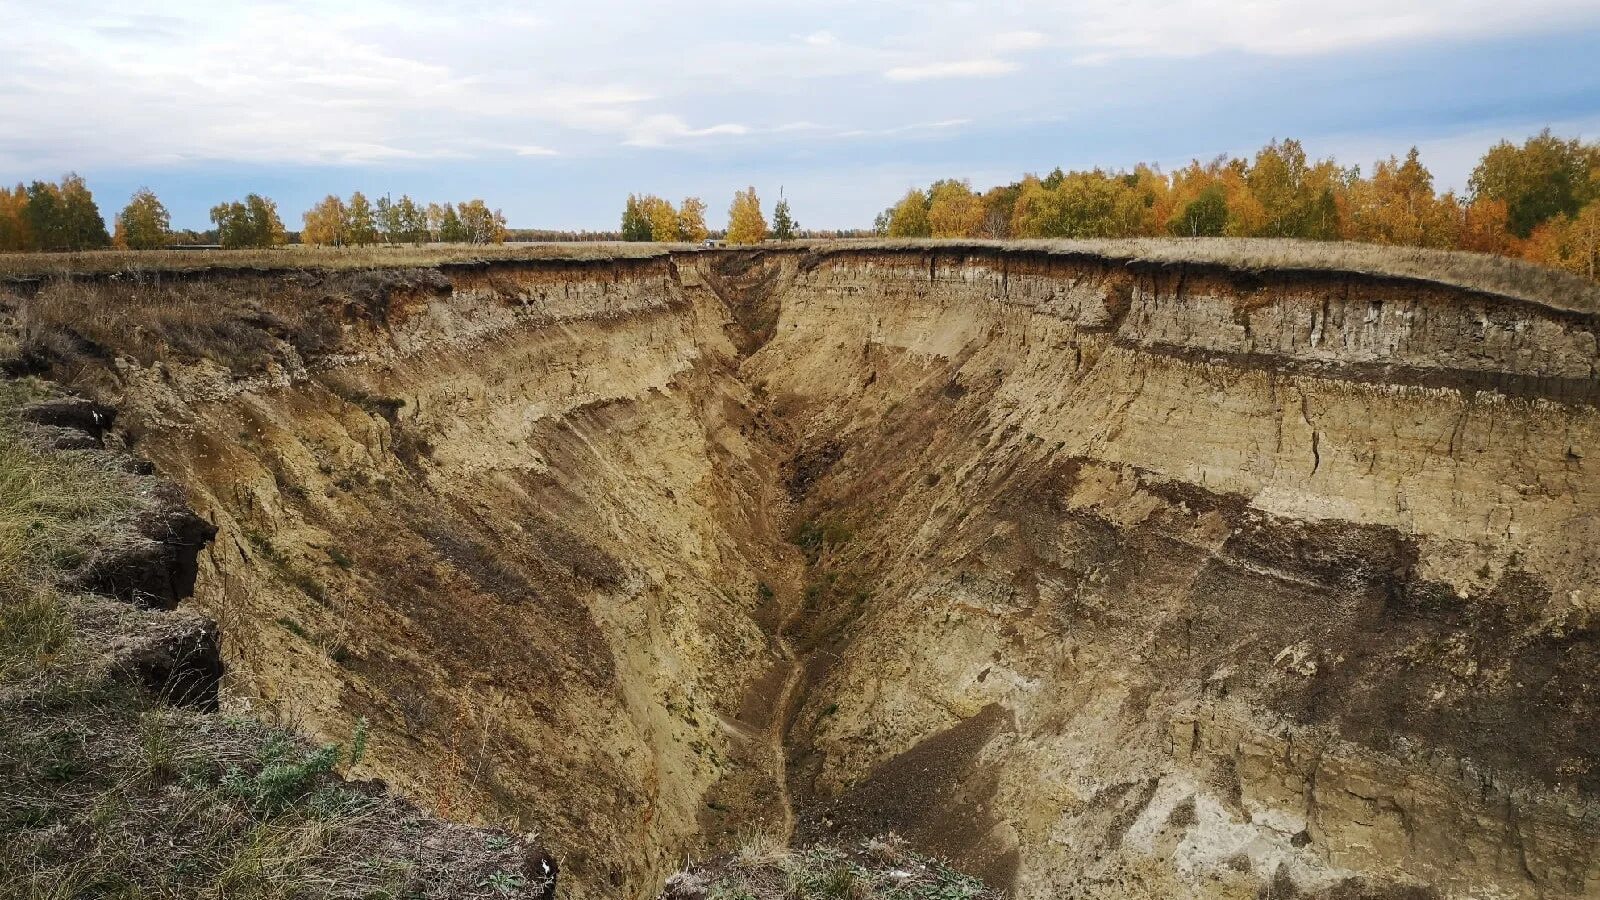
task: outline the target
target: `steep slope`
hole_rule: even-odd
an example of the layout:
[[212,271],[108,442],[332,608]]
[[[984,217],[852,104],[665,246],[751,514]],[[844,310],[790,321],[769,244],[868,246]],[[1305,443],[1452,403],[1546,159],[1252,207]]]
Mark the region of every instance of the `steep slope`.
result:
[[831,252],[796,264],[774,340],[749,361],[750,376],[796,424],[804,448],[833,460],[804,499],[816,549],[808,701],[793,731],[797,776],[834,823],[869,831],[891,825],[1024,896],[1253,896],[1263,883],[1276,894],[1581,897],[1600,891],[1596,835],[1597,508],[1596,317],[1428,284],[1333,274],[1284,276],[959,249],[906,254]]
[[222,271],[14,284],[17,359],[121,407],[117,436],[181,484],[220,535],[200,561],[195,601],[222,622],[230,701],[337,738],[366,716],[374,736],[364,769],[441,812],[515,823],[558,850],[570,896],[650,896],[685,856],[727,849],[742,831],[797,829],[801,839],[895,830],[1020,896],[1588,896],[1598,891],[1596,619],[1598,319],[1582,298],[1509,297],[1429,279],[1313,265],[1249,272],[1228,259],[1038,247],[841,245],[788,250],[526,260],[373,271]]

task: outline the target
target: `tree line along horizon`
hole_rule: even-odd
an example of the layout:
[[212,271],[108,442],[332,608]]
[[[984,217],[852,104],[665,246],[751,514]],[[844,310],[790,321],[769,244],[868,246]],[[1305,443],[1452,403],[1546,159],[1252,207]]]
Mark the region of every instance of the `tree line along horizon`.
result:
[[[1485,153],[1471,173],[1465,195],[1437,192],[1415,146],[1404,156],[1377,161],[1369,175],[1328,158],[1312,160],[1298,140],[1273,140],[1248,159],[1223,156],[1168,172],[1142,162],[1131,169],[1055,170],[1042,177],[1033,174],[980,193],[967,180],[943,179],[910,191],[876,217],[872,230],[831,234],[953,238],[1279,237],[1458,249],[1518,257],[1600,280],[1600,143],[1555,136],[1547,128],[1518,145],[1502,139]],[[40,181],[0,190],[0,251],[162,248],[177,243],[216,243],[225,248],[278,246],[290,241],[273,201],[256,193],[211,208],[212,232],[174,232],[165,205],[146,187],[136,191],[108,231],[84,179],[71,173],[56,183]],[[358,190],[346,200],[331,194],[305,212],[298,242],[328,246],[421,243],[500,243],[512,236],[537,239],[606,239],[699,242],[716,235],[706,223],[706,204],[696,196],[675,205],[654,194],[629,194],[617,232],[512,231],[502,213],[479,198],[460,203],[420,203],[405,195],[371,201]],[[735,193],[722,237],[734,245],[820,234],[802,232],[785,197],[774,206],[770,225],[754,186]]]

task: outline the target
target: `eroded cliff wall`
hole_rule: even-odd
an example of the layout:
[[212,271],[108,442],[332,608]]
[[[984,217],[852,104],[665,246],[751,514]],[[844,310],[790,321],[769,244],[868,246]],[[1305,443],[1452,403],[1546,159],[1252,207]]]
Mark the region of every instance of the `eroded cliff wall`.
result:
[[936,250],[919,254],[829,253],[793,261],[774,338],[747,363],[749,377],[796,426],[800,445],[830,463],[804,492],[816,586],[808,596],[809,691],[792,733],[796,779],[835,827],[900,828],[1027,897],[1331,895],[1583,897],[1599,894],[1596,645],[1600,480],[1594,475],[1597,318],[1435,285],[1323,273],[1245,275],[1196,267],[1103,265],[1094,260]]
[[[205,272],[161,281],[100,279],[95,310],[149,309],[75,332],[25,335],[25,358],[120,408],[119,437],[181,483],[220,535],[201,561],[196,602],[222,621],[232,700],[337,739],[368,718],[373,737],[366,770],[443,813],[519,822],[559,852],[570,897],[649,896],[686,855],[728,848],[743,830],[798,827],[801,838],[896,830],[1024,897],[1323,896],[1587,897],[1600,893],[1600,715],[1595,690],[1600,517],[1597,316],[1427,281],[1309,270],[1263,272],[1008,248],[848,247],[513,262],[374,272]],[[13,298],[18,321],[41,319],[84,285],[41,283]],[[217,314],[217,298],[252,298],[239,313]]]
[[[562,854],[565,896],[650,896],[687,855],[726,845],[738,828],[779,827],[786,816],[769,696],[788,669],[772,637],[780,613],[772,587],[789,551],[772,509],[782,494],[766,477],[780,465],[739,380],[722,307],[662,255],[647,259],[369,273],[210,273],[161,285],[102,286],[101,304],[136,303],[151,292],[166,294],[164,309],[186,297],[270,296],[275,307],[314,310],[291,340],[275,337],[269,315],[244,326],[268,331],[264,353],[234,363],[221,350],[253,342],[235,335],[201,358],[129,342],[76,369],[77,385],[120,405],[122,438],[187,488],[192,502],[222,535],[201,558],[196,602],[222,622],[234,701],[337,740],[367,718],[373,741],[361,774],[377,776],[445,815],[519,823]],[[47,286],[30,302],[47,304],[62,286]]]

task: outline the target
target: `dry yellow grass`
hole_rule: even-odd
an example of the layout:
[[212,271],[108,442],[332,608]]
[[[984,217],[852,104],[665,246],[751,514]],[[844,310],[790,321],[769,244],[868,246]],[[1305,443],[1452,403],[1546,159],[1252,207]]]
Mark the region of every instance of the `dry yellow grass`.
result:
[[341,248],[291,245],[275,249],[226,250],[94,251],[75,253],[22,253],[0,254],[0,277],[54,276],[114,272],[143,273],[186,271],[213,268],[231,268],[275,270],[314,269],[343,270],[433,266],[446,263],[497,260],[640,258],[661,255],[673,249],[689,249],[691,245],[612,242],[558,242],[554,243],[512,243],[497,245],[438,244]]
[[[1206,264],[1253,271],[1278,270],[1345,272],[1423,280],[1579,312],[1600,312],[1600,285],[1572,274],[1520,260],[1479,253],[1356,243],[1247,238],[1133,238],[1110,240],[991,241],[960,239],[798,241],[786,244],[766,243],[760,249],[792,249],[824,252],[861,249],[1004,248],[1066,255],[1085,254],[1117,261]],[[344,248],[289,246],[273,250],[199,251],[100,251],[72,254],[0,254],[0,278],[125,272],[132,274],[185,271],[213,268],[279,270],[311,269],[342,270],[423,267],[471,261],[564,259],[647,258],[672,252],[699,249],[696,245],[616,242],[490,244]]]
[[1468,289],[1569,311],[1600,312],[1600,285],[1570,273],[1521,260],[1481,253],[1400,246],[1262,238],[1133,238],[1110,240],[1039,240],[1019,241],[935,240],[875,240],[859,242],[832,242],[823,246],[828,249],[924,249],[930,247],[1008,248],[1064,255],[1090,255],[1116,261],[1214,265],[1245,271],[1290,270],[1351,273],[1418,280]]

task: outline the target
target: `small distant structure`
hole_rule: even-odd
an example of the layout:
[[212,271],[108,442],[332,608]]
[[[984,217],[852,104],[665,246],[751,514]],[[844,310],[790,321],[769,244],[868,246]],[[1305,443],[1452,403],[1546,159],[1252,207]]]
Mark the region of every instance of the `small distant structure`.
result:
[[219,250],[223,249],[221,244],[196,244],[171,244],[165,245],[163,249],[172,250]]

